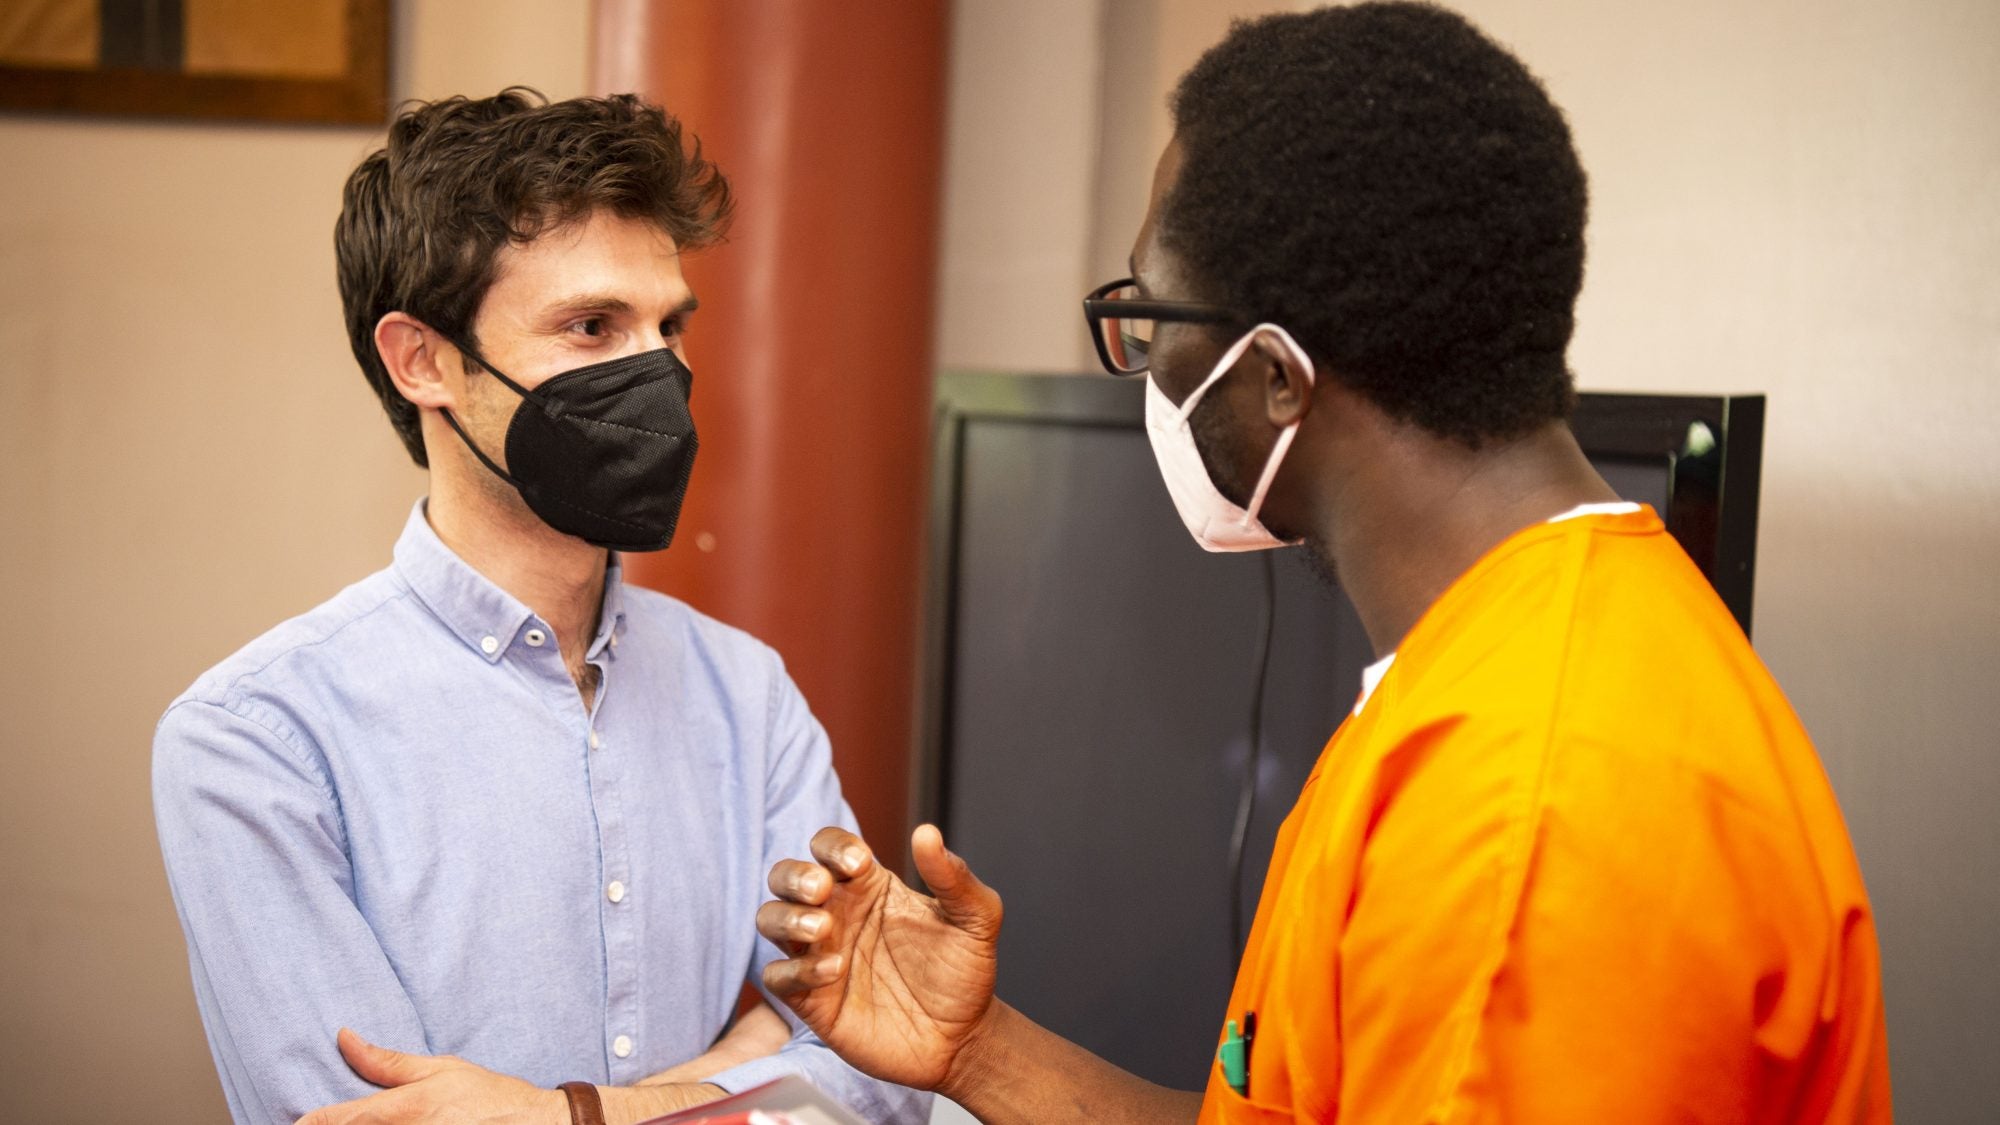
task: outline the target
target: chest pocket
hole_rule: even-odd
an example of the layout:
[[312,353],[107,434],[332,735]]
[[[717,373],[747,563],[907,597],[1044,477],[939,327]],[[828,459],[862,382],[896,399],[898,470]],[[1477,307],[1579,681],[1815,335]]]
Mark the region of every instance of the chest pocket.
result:
[[1225,1082],[1219,1063],[1212,1066],[1200,1118],[1200,1125],[1290,1125],[1299,1119],[1289,1107],[1279,1107],[1252,1100],[1238,1093]]

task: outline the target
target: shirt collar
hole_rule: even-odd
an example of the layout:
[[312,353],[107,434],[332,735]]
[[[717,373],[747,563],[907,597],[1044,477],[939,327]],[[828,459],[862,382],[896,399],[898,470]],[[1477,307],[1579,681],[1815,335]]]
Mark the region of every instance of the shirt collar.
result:
[[1551,524],[1594,515],[1619,515],[1635,513],[1641,509],[1641,505],[1636,502],[1613,502],[1585,503],[1550,518],[1546,522]]
[[[394,570],[440,620],[471,649],[493,664],[516,642],[535,615],[529,607],[469,565],[442,542],[428,522],[425,512],[426,499],[418,500],[394,549]],[[593,654],[619,627],[623,619],[622,565],[614,552],[607,568],[598,635],[591,647]]]
[[622,556],[613,550],[609,554],[598,631],[586,655],[588,659],[596,659],[608,642],[615,649],[617,634],[621,632],[624,618],[622,567]]
[[1396,654],[1392,652],[1363,669],[1361,675],[1361,690],[1352,712],[1354,716],[1359,716],[1396,659]]

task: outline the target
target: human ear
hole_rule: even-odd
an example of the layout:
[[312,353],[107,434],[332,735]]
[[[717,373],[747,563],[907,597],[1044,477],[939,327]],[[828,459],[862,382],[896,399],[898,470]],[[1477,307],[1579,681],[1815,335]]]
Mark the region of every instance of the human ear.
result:
[[457,380],[451,378],[444,361],[445,352],[454,352],[433,329],[405,313],[394,311],[384,315],[375,327],[374,340],[377,351],[392,382],[403,397],[420,408],[445,409],[456,407],[454,390]]
[[1263,332],[1252,343],[1252,349],[1264,378],[1264,393],[1267,418],[1273,426],[1282,429],[1300,422],[1310,410],[1314,384],[1314,373],[1307,358],[1271,333]]

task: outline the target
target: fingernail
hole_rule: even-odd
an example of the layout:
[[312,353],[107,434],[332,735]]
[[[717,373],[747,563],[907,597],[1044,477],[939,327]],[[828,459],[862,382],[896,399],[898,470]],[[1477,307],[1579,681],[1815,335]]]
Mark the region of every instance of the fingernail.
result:
[[832,976],[838,974],[841,963],[841,955],[833,954],[823,958],[816,964],[815,969],[820,976]]
[[850,871],[858,869],[864,861],[864,855],[860,850],[851,848],[842,850],[841,859],[843,867]]
[[824,927],[824,919],[819,916],[811,916],[801,920],[800,929],[810,937],[817,937]]

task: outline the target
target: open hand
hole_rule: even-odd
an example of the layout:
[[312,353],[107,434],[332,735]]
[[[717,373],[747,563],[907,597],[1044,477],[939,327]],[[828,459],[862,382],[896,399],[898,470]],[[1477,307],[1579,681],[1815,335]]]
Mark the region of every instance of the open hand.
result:
[[879,1079],[923,1089],[946,1087],[964,1050],[978,1039],[993,1004],[996,942],[1003,918],[1000,897],[973,875],[963,860],[946,849],[938,829],[924,824],[911,838],[916,867],[937,897],[920,895],[878,864],[862,839],[839,828],[823,828],[810,842],[815,862],[786,859],[773,867],[768,884],[781,901],[766,903],[757,914],[758,931],[793,956],[765,966],[763,980],[821,1039],[852,1066]]

